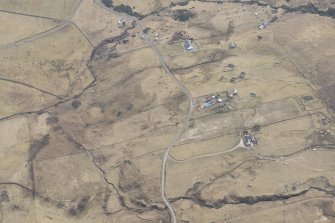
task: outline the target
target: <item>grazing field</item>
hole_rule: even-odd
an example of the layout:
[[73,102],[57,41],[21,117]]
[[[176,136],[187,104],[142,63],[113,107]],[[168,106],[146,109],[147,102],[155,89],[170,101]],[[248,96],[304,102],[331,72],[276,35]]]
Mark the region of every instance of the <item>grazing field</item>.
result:
[[20,41],[30,37],[34,35],[37,35],[53,28],[61,23],[55,21],[32,17],[28,16],[11,14],[12,13],[0,12],[0,18],[3,24],[0,29],[0,37],[1,43],[0,48],[7,47],[12,43],[16,43]]
[[15,0],[5,0],[0,2],[0,10],[9,11],[9,12],[27,14],[34,16],[51,18],[54,19],[67,19],[75,8],[79,2],[78,0],[68,0],[64,1],[60,0],[27,0],[23,1]]
[[26,43],[0,50],[1,64],[0,72],[2,77],[8,79],[25,83],[60,97],[68,97],[78,94],[92,81],[92,77],[86,65],[92,48],[86,40],[74,26],[68,26],[56,33],[48,35]]

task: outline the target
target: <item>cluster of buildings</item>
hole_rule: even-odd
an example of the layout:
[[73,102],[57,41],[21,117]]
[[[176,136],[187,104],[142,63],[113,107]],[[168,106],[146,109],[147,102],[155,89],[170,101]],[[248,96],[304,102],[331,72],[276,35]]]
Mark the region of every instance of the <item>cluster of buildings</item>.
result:
[[244,132],[243,130],[242,139],[245,147],[252,147],[257,145],[258,143],[257,139],[255,137],[251,136],[247,130],[245,130]]
[[[213,95],[210,97],[208,96],[206,97],[202,100],[203,104],[202,103],[202,108],[209,108],[215,105],[218,105],[218,107],[225,107],[226,103],[226,102],[230,102],[238,93],[237,89],[232,89],[234,90],[225,91],[223,96],[219,94]],[[229,105],[229,110],[231,109]]]

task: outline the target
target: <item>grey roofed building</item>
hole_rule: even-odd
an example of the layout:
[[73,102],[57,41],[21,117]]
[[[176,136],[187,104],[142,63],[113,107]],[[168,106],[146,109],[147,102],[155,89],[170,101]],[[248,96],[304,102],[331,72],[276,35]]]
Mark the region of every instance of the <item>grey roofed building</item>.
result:
[[119,28],[123,28],[125,26],[126,20],[125,18],[121,17],[118,22],[118,26]]
[[183,45],[185,49],[185,50],[189,51],[193,50],[193,46],[191,44],[191,40],[185,40],[183,44]]
[[236,48],[236,44],[234,42],[230,42],[229,44],[229,48],[232,49]]
[[266,20],[264,20],[259,26],[258,28],[261,30],[266,28],[269,24],[270,23]]

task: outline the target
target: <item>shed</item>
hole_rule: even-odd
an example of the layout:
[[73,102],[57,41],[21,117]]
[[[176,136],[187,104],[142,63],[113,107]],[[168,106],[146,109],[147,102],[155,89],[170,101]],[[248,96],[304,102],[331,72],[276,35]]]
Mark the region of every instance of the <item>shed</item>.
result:
[[236,48],[236,44],[234,42],[230,42],[229,44],[229,48],[232,49]]
[[193,50],[193,47],[191,43],[191,40],[185,40],[183,44],[183,46],[185,49],[185,50],[189,51]]
[[215,100],[210,100],[208,101],[203,103],[203,107],[205,108],[208,108],[214,105],[215,104]]
[[118,26],[119,28],[123,28],[125,26],[126,20],[125,18],[121,17],[118,22]]
[[264,20],[259,26],[258,28],[261,30],[266,28],[269,24],[270,23],[266,20]]

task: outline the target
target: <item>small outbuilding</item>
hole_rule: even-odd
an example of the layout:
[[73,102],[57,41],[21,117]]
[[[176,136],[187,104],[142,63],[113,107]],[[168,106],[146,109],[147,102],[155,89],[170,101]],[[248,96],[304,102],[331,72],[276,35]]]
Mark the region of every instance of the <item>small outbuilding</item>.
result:
[[257,27],[261,30],[262,30],[266,28],[269,24],[270,23],[266,20],[265,20]]
[[192,51],[194,49],[191,43],[191,40],[185,40],[183,44],[184,49],[188,51]]
[[203,107],[206,108],[208,108],[214,105],[215,104],[215,100],[211,99],[213,100],[208,100],[203,103]]
[[233,49],[236,48],[236,44],[234,42],[230,42],[229,45],[229,49]]
[[119,28],[123,28],[124,27],[126,23],[126,19],[122,17],[121,17],[118,22],[118,26]]

